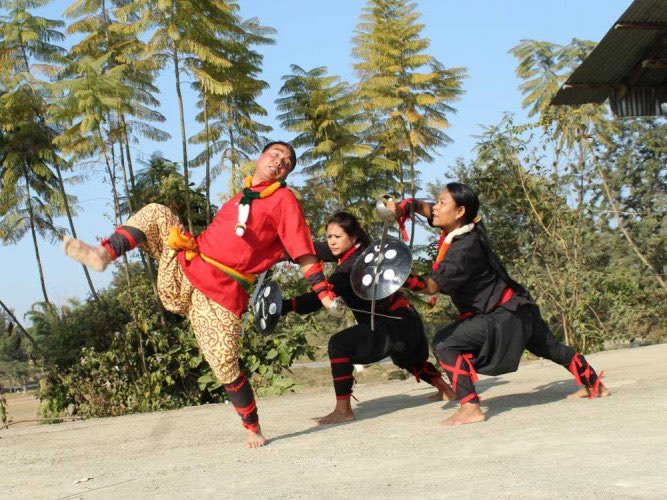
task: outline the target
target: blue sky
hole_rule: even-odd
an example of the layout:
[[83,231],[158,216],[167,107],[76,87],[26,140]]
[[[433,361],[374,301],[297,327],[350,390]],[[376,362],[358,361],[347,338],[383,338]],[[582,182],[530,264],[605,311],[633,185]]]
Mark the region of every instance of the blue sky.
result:
[[[575,38],[599,41],[630,4],[631,0],[516,0],[490,1],[421,0],[416,4],[425,28],[422,35],[432,41],[428,52],[447,66],[465,66],[467,70],[463,98],[453,106],[459,111],[449,119],[452,126],[447,132],[454,142],[442,149],[436,161],[422,169],[424,180],[431,181],[444,176],[456,157],[469,158],[481,126],[497,123],[505,112],[512,112],[523,118],[519,82],[513,73],[517,61],[507,52],[525,38],[565,43]],[[265,57],[262,78],[271,85],[259,102],[270,112],[265,123],[274,127],[274,139],[290,140],[291,134],[281,130],[274,118],[277,114],[274,103],[282,83],[282,76],[289,73],[291,63],[308,70],[321,65],[350,83],[354,81],[351,52],[354,30],[366,1],[352,0],[240,0],[243,17],[258,17],[262,24],[278,29],[276,45],[260,48]],[[34,302],[42,299],[32,242],[29,234],[20,244],[0,248],[3,280],[0,297],[21,318]],[[75,222],[80,237],[88,242],[106,236],[113,228],[110,216],[113,212],[109,186],[102,181],[102,171],[99,167],[92,170],[85,187],[73,187],[72,191],[79,199],[79,214]],[[88,291],[81,268],[62,255],[60,245],[40,240],[40,250],[45,271],[47,288],[52,303],[62,304],[72,297],[84,298]],[[166,158],[181,160],[177,108],[171,75],[173,71],[169,67],[159,81],[161,110],[168,120],[164,127],[173,137],[170,142],[158,144],[146,141],[134,146],[134,155],[147,158],[153,151],[160,150]],[[190,136],[200,127],[194,123],[195,99],[186,93],[186,127]],[[68,2],[55,1],[39,13],[45,17],[60,18]],[[101,274],[92,273],[96,287],[104,287],[111,279],[111,270]],[[221,177],[214,186],[213,193],[225,192],[227,178]],[[197,150],[190,148],[188,157],[194,157]],[[300,183],[297,176],[289,178],[292,183]]]

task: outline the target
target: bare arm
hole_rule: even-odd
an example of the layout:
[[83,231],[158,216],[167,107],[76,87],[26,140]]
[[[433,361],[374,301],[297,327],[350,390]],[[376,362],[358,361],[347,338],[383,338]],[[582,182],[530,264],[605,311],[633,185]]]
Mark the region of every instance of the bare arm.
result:
[[422,294],[429,295],[433,295],[437,294],[440,290],[439,286],[431,279],[430,278],[426,278],[426,287],[422,290],[416,292]]

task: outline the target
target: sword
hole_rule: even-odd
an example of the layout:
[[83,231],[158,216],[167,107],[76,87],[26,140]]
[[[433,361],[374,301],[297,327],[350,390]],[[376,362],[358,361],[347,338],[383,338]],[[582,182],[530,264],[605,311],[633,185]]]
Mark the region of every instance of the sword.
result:
[[379,217],[384,223],[379,249],[379,256],[374,268],[374,279],[371,297],[371,331],[375,332],[375,317],[377,284],[378,271],[384,260],[384,251],[390,223],[392,223],[395,219],[394,213],[386,207],[386,201],[390,201],[392,199],[389,195],[385,195],[377,200],[376,207],[376,212]]
[[383,317],[393,319],[403,319],[401,317],[366,311],[348,307],[338,296],[333,302],[331,307],[328,312],[334,317],[341,319],[344,315],[347,310],[354,312],[362,313],[367,314],[371,314],[371,320],[375,316]]

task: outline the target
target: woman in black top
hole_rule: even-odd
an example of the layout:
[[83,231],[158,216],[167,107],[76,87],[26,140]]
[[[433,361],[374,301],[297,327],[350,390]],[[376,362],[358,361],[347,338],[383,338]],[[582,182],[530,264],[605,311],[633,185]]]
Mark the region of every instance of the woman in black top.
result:
[[479,201],[477,195],[468,186],[458,183],[449,183],[441,194],[437,203],[433,204],[418,200],[406,200],[397,205],[391,205],[399,218],[413,207],[415,212],[426,217],[431,225],[444,229],[432,273],[427,277],[410,276],[406,286],[415,291],[431,295],[440,292],[449,295],[459,311],[459,320],[437,333],[433,344],[436,357],[447,374],[461,406],[457,413],[444,421],[444,425],[458,425],[482,421],[486,419],[479,407],[479,400],[473,384],[477,372],[489,375],[496,375],[516,371],[524,349],[562,365],[571,372],[582,388],[570,397],[589,397],[608,396],[609,392],[583,356],[570,347],[558,342],[542,318],[538,309],[526,289],[511,278],[489,245],[486,233],[478,215]]
[[[375,321],[375,332],[370,329],[370,314],[357,312],[353,313],[358,324],[343,330],[330,338],[328,349],[337,403],[333,412],[316,420],[320,425],[345,422],[355,418],[350,401],[353,383],[353,364],[369,364],[390,356],[394,364],[413,373],[418,381],[422,379],[440,391],[433,399],[452,401],[456,396],[432,364],[428,360],[428,344],[420,317],[404,296],[398,292],[376,303],[376,313],[400,317],[395,319],[376,316]],[[350,281],[350,274],[355,262],[369,243],[369,238],[354,216],[345,212],[338,212],[329,219],[326,228],[327,242],[315,242],[317,257],[324,261],[337,262],[336,270],[328,277],[334,291],[350,308],[370,312],[372,302],[358,297],[353,291]],[[323,307],[314,292],[283,300],[283,314],[292,311],[302,315],[313,312]]]

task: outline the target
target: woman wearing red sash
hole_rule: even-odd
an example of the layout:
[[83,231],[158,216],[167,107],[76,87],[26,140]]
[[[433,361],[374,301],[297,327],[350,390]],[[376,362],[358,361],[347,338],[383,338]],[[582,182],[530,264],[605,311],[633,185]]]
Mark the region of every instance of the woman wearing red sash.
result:
[[[370,322],[371,301],[360,298],[354,293],[350,281],[350,274],[355,263],[369,243],[369,238],[354,216],[345,212],[337,212],[328,220],[326,228],[327,242],[315,242],[316,256],[324,262],[337,262],[336,270],[327,278],[335,294],[343,299],[348,307],[365,312],[354,312],[357,325],[342,330],[330,338],[328,350],[336,399],[335,410],[316,421],[321,425],[345,422],[355,418],[351,405],[353,378],[353,364],[370,364],[390,356],[395,365],[406,370],[436,388],[439,392],[431,399],[438,400],[453,400],[456,396],[432,364],[428,360],[428,342],[425,335],[421,318],[404,296],[399,291],[376,303],[376,313],[398,317],[396,319],[379,316],[375,318],[375,331],[371,331]],[[311,313],[323,307],[313,291],[284,301],[281,313],[286,314],[291,311],[301,314]]]
[[417,200],[405,200],[397,205],[391,205],[400,221],[412,209],[427,219],[432,226],[441,228],[443,233],[432,272],[428,277],[410,276],[406,283],[407,287],[417,292],[432,295],[442,293],[449,295],[459,312],[459,319],[436,334],[433,345],[436,357],[448,376],[461,406],[455,414],[442,423],[447,426],[479,422],[485,420],[474,385],[476,374],[495,375],[516,371],[524,349],[536,355],[560,364],[570,371],[582,388],[569,397],[602,397],[610,394],[597,374],[581,354],[556,339],[542,318],[539,309],[526,289],[510,277],[490,245],[483,225],[478,215],[479,200],[475,192],[467,186],[459,183],[449,183],[435,204]]

